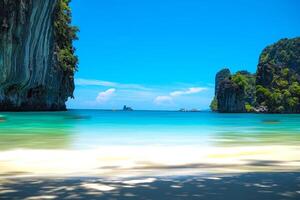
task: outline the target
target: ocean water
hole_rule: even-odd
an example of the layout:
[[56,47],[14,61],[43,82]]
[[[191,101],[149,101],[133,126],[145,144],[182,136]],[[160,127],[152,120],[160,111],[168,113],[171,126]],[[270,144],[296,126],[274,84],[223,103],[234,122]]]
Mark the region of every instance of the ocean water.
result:
[[0,174],[18,173],[44,175],[55,174],[95,174],[100,175],[133,174],[145,175],[152,171],[164,171],[166,175],[181,173],[186,169],[185,174],[200,172],[257,171],[296,171],[300,169],[300,115],[248,114],[221,114],[209,112],[181,112],[159,111],[135,111],[131,112],[90,110],[71,110],[66,112],[16,113],[0,113]]
[[109,145],[190,145],[217,146],[255,144],[260,145],[280,144],[287,145],[300,145],[300,115],[242,114],[222,114],[207,112],[179,112],[157,111],[136,111],[132,112],[112,111],[90,110],[72,110],[67,112],[52,112],[34,113],[30,112],[22,113],[0,113],[0,150],[4,150],[20,148],[47,149],[65,149],[74,148],[87,149]]

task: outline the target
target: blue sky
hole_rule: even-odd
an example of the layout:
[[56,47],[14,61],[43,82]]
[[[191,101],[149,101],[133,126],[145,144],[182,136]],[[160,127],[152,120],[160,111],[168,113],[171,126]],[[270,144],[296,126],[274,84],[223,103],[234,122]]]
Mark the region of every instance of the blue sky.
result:
[[259,55],[264,47],[282,38],[289,38],[300,36],[300,0],[266,0],[262,1],[248,0],[143,0],[72,0],[73,24],[80,27],[79,40],[75,44],[80,61],[79,71],[76,75],[76,84],[75,99],[68,101],[68,108],[82,108],[113,109],[120,108],[125,104],[136,109],[176,110],[180,108],[190,108],[207,109],[214,92],[214,78],[217,71],[226,66],[234,72],[240,69],[245,69],[255,73]]

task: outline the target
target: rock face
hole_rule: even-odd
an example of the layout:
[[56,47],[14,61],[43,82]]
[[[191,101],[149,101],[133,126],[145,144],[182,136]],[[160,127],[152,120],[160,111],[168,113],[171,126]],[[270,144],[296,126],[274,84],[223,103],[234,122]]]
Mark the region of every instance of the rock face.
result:
[[283,39],[272,45],[271,45],[264,49],[260,57],[257,72],[257,77],[256,81],[257,89],[256,94],[257,100],[257,104],[260,105],[265,106],[269,113],[300,113],[300,43],[300,38],[295,38],[293,39]]
[[238,85],[231,80],[230,79],[226,79],[221,82],[217,93],[218,109],[219,112],[228,113],[238,113],[245,112],[245,111],[244,90]]
[[260,56],[257,71],[255,75],[245,71],[240,71],[232,75],[228,79],[228,69],[221,70],[216,77],[216,94],[212,104],[212,110],[220,112],[252,112],[275,113],[300,113],[300,38],[295,38],[293,39],[283,39],[274,44],[269,46],[264,49]]
[[300,72],[300,38],[296,38],[292,39],[283,39],[274,44],[269,46],[265,48],[260,56],[259,61],[257,72],[257,84],[267,88],[271,88],[273,86],[272,83],[276,75],[280,75],[279,73],[281,69],[287,68],[297,74],[298,81],[300,80],[299,76]]
[[59,64],[57,36],[55,26],[57,7],[61,0],[1,0],[0,9],[0,111],[24,111],[55,110],[66,110],[65,103],[69,97],[72,97],[74,86],[74,82],[73,78],[74,70],[70,69],[64,68]]
[[228,68],[224,68],[217,73],[215,79],[215,97],[212,102],[210,107],[213,111],[224,112],[234,112],[236,113],[245,111],[245,103],[243,97],[243,91],[241,87],[240,87],[231,80],[232,76],[230,71]]
[[225,80],[230,78],[231,74],[230,70],[227,68],[225,68],[221,70],[216,74],[215,81],[215,95],[217,95],[217,92],[219,89],[221,82]]
[[228,112],[232,113],[236,113],[245,112],[245,100],[244,96],[245,96],[243,88],[232,80],[233,75],[232,77],[230,70],[226,68],[225,68],[221,70],[216,74],[215,83],[215,97],[214,101],[217,101],[217,108],[212,109],[215,111],[226,113]]

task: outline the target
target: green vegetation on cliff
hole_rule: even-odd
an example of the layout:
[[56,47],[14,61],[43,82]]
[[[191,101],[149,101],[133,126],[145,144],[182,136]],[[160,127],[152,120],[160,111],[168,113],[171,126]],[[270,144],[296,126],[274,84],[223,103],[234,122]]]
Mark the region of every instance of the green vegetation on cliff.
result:
[[299,86],[300,78],[299,74],[300,72],[300,38],[296,38],[294,39],[283,39],[275,44],[265,48],[260,57],[259,62],[257,73],[256,84],[257,84],[256,88],[257,104],[263,106],[265,106],[268,110],[268,112],[275,113],[296,113],[300,112],[300,106],[299,102],[300,94],[300,84]]
[[253,110],[253,105],[255,101],[255,75],[252,74],[246,71],[239,71],[235,74],[231,74],[229,70],[225,68],[219,72],[216,76],[216,94],[210,106],[212,111],[227,112],[244,112]]
[[59,66],[64,70],[73,72],[77,70],[78,60],[78,58],[75,54],[75,49],[73,45],[73,41],[77,39],[77,37],[76,33],[78,32],[78,28],[74,26],[71,25],[72,16],[71,15],[71,10],[69,6],[69,4],[71,0],[58,0],[58,2],[55,9],[55,17],[54,21],[55,33],[55,50],[57,53],[57,57]]
[[218,102],[216,97],[215,96],[210,105],[210,109],[215,112],[218,111]]
[[222,80],[217,80],[218,75],[222,70],[216,75],[216,83],[218,90],[216,90],[216,95],[211,105],[211,109],[214,111],[225,112],[255,112],[284,113],[300,113],[300,38],[295,38],[293,39],[284,39],[264,49],[260,57],[256,75],[253,75],[245,71],[240,71],[233,75]]
[[240,87],[243,92],[244,96],[244,100],[246,104],[253,105],[255,102],[255,82],[256,80],[255,75],[252,74],[246,71],[240,71],[233,75],[232,77],[232,81]]
[[299,112],[300,85],[296,77],[295,73],[290,73],[290,70],[288,68],[280,69],[280,74],[273,74],[273,78],[271,83],[272,87],[266,87],[261,85],[257,85],[256,90],[257,101],[263,106],[266,106],[270,112],[275,113],[290,112],[288,113],[295,112]]

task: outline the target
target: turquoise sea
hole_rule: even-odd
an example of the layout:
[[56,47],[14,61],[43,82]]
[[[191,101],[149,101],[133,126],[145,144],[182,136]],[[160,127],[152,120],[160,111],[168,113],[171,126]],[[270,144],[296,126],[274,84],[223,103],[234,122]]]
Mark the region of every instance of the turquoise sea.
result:
[[91,110],[71,110],[67,112],[15,113],[0,113],[0,199],[146,199],[250,199],[299,199],[300,163],[300,115],[237,114],[221,114],[209,112],[135,111],[131,112]]
[[0,120],[0,176],[16,176],[20,175],[41,176],[107,176],[111,177],[138,176],[160,176],[191,175],[205,173],[260,172],[300,171],[300,115],[237,114],[221,114],[209,112],[138,111],[129,112],[119,111],[87,110],[71,110],[66,112],[16,113],[1,113]]
[[161,111],[136,111],[132,112],[112,111],[90,110],[72,110],[65,112],[51,112],[35,113],[31,112],[23,113],[0,113],[0,151],[15,149],[90,149],[108,145],[188,145],[213,146],[252,145],[300,145],[300,115],[239,114],[221,114],[209,112],[183,112]]

